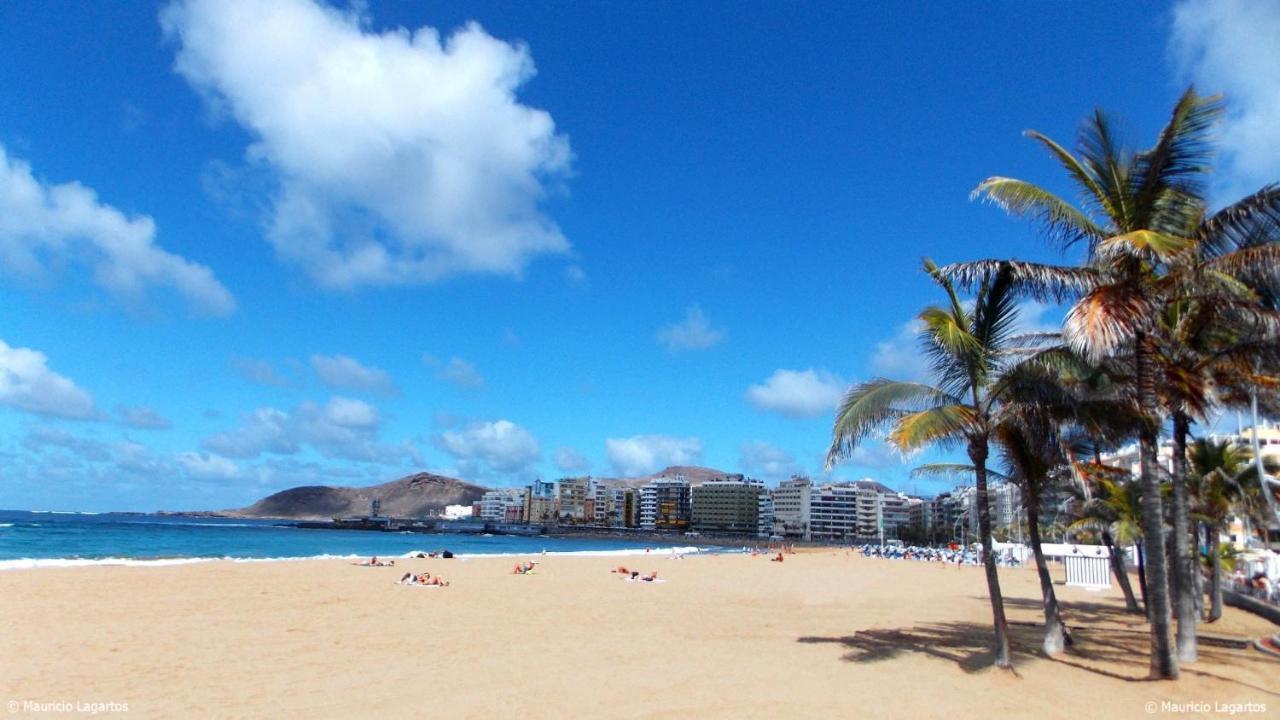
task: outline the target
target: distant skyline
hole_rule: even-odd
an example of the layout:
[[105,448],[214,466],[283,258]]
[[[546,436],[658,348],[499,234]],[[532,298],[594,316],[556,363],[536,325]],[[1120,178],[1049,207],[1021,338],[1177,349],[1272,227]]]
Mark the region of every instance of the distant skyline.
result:
[[[425,470],[497,487],[578,474],[642,475],[672,464],[706,465],[775,482],[799,471],[823,479],[876,479],[899,490],[933,494],[951,483],[909,477],[915,463],[872,441],[828,475],[822,468],[834,407],[848,385],[874,376],[919,377],[912,317],[939,297],[919,269],[922,256],[945,262],[989,256],[1056,259],[1027,226],[968,195],[988,175],[1014,175],[1065,191],[1061,170],[1021,132],[1031,127],[1072,145],[1079,122],[1097,106],[1118,117],[1131,144],[1149,144],[1187,84],[1228,97],[1213,199],[1219,204],[1280,177],[1280,4],[1266,2],[894,4],[809,3],[449,4],[220,0],[88,4],[61,1],[0,3],[0,295],[0,508],[134,510],[232,508],[296,484],[368,485]],[[1054,327],[1058,309],[1025,304],[1025,327]]]

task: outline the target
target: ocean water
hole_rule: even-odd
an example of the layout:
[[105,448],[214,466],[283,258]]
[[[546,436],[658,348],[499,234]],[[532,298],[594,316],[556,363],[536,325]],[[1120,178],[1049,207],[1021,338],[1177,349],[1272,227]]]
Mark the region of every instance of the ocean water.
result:
[[[673,552],[671,547],[660,548],[640,542],[607,539],[391,533],[336,530],[307,530],[278,525],[279,521],[135,515],[108,513],[98,514],[27,511],[0,511],[0,569],[106,564],[175,564],[220,559],[255,561],[334,557],[402,556],[420,551],[429,552],[447,549],[460,556],[477,555],[528,555],[542,552],[611,555]],[[703,548],[681,547],[680,552],[707,551]]]

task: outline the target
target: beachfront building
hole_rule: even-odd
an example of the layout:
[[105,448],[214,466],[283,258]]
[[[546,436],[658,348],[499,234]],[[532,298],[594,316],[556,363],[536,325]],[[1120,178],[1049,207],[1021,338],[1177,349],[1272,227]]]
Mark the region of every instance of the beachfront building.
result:
[[485,492],[479,501],[480,511],[479,518],[486,521],[509,522],[522,522],[526,500],[527,488],[506,488],[492,490]]
[[908,516],[907,527],[913,535],[926,543],[930,537],[933,526],[932,509],[933,505],[930,500],[917,497],[908,497]]
[[558,501],[556,495],[556,483],[547,481],[537,480],[531,485],[527,486],[526,500],[523,517],[524,522],[537,523],[555,523],[558,519]]
[[787,538],[810,540],[810,504],[813,488],[811,480],[807,477],[797,475],[788,480],[782,481],[772,493],[773,517],[773,533]]
[[893,539],[898,538],[901,530],[908,527],[911,521],[911,498],[905,494],[891,491],[878,493],[880,505],[880,524],[884,538]]
[[[591,477],[580,477],[578,478],[563,478],[557,481],[557,493],[559,518],[561,522],[575,524],[591,524],[594,520],[594,503],[589,503],[594,497],[593,489],[595,484]],[[591,514],[587,515],[590,508]]]
[[691,489],[688,480],[681,476],[674,477],[658,477],[640,488],[640,528],[648,530],[684,530],[688,528],[691,515]]
[[770,493],[766,490],[758,495],[757,506],[757,537],[771,537],[774,522],[773,511],[773,501]]
[[618,488],[612,490],[612,506],[608,514],[607,524],[613,527],[640,528],[640,492],[634,488]]
[[857,489],[849,484],[825,484],[813,487],[811,492],[809,533],[812,540],[822,542],[850,542],[857,538]]
[[1022,495],[1019,487],[1012,483],[1004,482],[1002,483],[993,483],[988,489],[989,506],[993,533],[1004,533],[1007,539],[1021,538],[1022,519],[1024,515],[1022,505]]
[[762,498],[767,500],[768,492],[763,482],[738,475],[704,482],[691,490],[691,526],[699,531],[758,535],[763,529],[767,535],[772,523],[763,525],[761,520],[768,520],[771,513],[766,504],[762,504]]
[[447,505],[442,513],[444,520],[457,520],[470,519],[472,516],[472,506],[466,505]]

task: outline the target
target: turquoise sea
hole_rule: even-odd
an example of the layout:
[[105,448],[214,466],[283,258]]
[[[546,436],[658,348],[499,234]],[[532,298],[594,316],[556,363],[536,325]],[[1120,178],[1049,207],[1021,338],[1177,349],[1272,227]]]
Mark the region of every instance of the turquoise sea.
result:
[[[519,555],[545,552],[558,553],[625,555],[670,551],[640,542],[610,539],[391,533],[335,530],[307,530],[281,525],[281,521],[182,517],[107,513],[98,514],[31,511],[0,511],[0,569],[106,564],[174,564],[212,559],[260,560],[334,557],[402,556],[410,553],[449,550],[458,555]],[[686,553],[698,548],[680,548]]]

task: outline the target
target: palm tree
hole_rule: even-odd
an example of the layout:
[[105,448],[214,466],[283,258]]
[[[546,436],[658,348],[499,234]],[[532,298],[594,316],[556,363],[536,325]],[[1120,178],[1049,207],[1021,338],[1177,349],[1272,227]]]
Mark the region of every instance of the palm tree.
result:
[[923,269],[945,291],[949,305],[928,307],[918,315],[924,326],[921,339],[937,385],[876,378],[849,389],[836,413],[827,461],[828,468],[851,454],[860,442],[879,429],[888,429],[888,443],[905,452],[931,445],[946,447],[964,444],[974,472],[980,540],[994,626],[994,665],[1005,668],[1011,667],[1008,632],[993,549],[987,482],[987,464],[994,417],[1003,399],[992,391],[1006,365],[1003,352],[1010,346],[1018,311],[1010,290],[1009,273],[997,271],[979,286],[971,309],[962,302],[951,282],[939,273],[936,264],[926,258]]
[[1190,489],[1195,502],[1194,508],[1205,528],[1205,542],[1209,558],[1211,575],[1210,582],[1211,606],[1207,617],[1211,623],[1222,616],[1222,603],[1220,538],[1224,524],[1234,505],[1241,496],[1241,487],[1236,479],[1252,457],[1248,451],[1231,443],[1202,439],[1197,440],[1190,450]]
[[1124,548],[1133,545],[1137,550],[1137,569],[1143,604],[1150,611],[1142,541],[1143,531],[1140,485],[1128,477],[1129,473],[1120,469],[1091,462],[1078,465],[1077,469],[1084,474],[1091,489],[1089,497],[1077,504],[1075,512],[1077,519],[1069,525],[1072,529],[1098,532],[1112,559],[1113,570],[1124,592],[1128,610],[1140,612],[1129,584],[1127,571],[1124,566]]
[[[991,177],[974,191],[1014,214],[1033,217],[1049,240],[1065,249],[1083,244],[1087,256],[1083,266],[1067,267],[1025,262],[981,261],[948,266],[940,272],[968,287],[980,282],[998,267],[1009,266],[1019,290],[1034,296],[1074,300],[1063,327],[1067,344],[1093,361],[1126,353],[1132,358],[1134,387],[1142,421],[1138,430],[1145,549],[1150,577],[1151,669],[1154,678],[1177,678],[1179,666],[1170,641],[1171,612],[1166,563],[1163,502],[1159,490],[1157,443],[1162,420],[1156,387],[1155,344],[1159,334],[1154,319],[1167,304],[1187,293],[1229,309],[1253,331],[1264,330],[1273,336],[1280,327],[1280,317],[1234,292],[1221,292],[1229,280],[1271,282],[1280,263],[1280,247],[1274,242],[1280,230],[1280,188],[1269,187],[1212,215],[1206,215],[1202,189],[1212,151],[1208,133],[1223,111],[1218,98],[1199,96],[1190,88],[1180,99],[1154,147],[1144,152],[1128,153],[1119,147],[1107,116],[1098,110],[1083,126],[1077,157],[1041,133],[1027,133],[1050,151],[1080,189],[1084,206],[1076,207],[1035,184],[1006,177]],[[1185,524],[1184,492],[1175,491],[1175,524]],[[1187,555],[1190,550],[1180,531],[1174,536],[1175,548]],[[1188,617],[1188,608],[1179,605],[1179,618]],[[1223,282],[1203,282],[1209,276]]]

